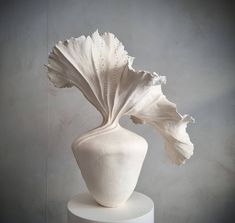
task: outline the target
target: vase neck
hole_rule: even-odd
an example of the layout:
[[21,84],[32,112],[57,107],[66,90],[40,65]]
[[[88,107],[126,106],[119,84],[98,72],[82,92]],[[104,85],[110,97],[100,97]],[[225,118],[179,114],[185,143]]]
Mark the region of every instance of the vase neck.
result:
[[120,118],[116,117],[117,118],[105,117],[103,115],[103,121],[101,125],[101,126],[105,127],[103,126],[108,126],[106,127],[111,126],[109,127],[113,126],[111,127],[120,126],[119,121]]

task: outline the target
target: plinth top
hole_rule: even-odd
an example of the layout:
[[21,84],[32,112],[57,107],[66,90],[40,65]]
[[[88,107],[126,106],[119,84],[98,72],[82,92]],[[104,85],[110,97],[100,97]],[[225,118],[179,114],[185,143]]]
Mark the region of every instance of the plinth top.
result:
[[90,195],[85,193],[79,194],[72,198],[68,203],[68,209],[69,223],[80,222],[102,222],[106,223],[115,222],[123,222],[127,223],[142,222],[148,222],[146,221],[141,221],[141,219],[153,219],[154,203],[150,198],[143,194],[134,191],[132,195],[129,199],[125,204],[119,207],[115,208],[109,208],[101,206],[97,203],[94,200]]

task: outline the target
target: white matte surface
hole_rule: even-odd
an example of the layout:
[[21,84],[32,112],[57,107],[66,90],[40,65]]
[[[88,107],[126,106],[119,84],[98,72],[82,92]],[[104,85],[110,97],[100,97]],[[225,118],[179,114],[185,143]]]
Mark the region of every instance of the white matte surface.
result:
[[130,223],[154,223],[154,204],[152,200],[147,196],[137,192],[134,192],[130,198],[125,204],[120,207],[116,208],[109,208],[100,206],[89,194],[84,193],[77,195],[71,199],[68,203],[68,223],[91,223],[89,222],[96,223],[117,223],[121,222]]
[[81,36],[78,38],[71,38],[64,41],[59,41],[53,48],[49,55],[48,64],[48,76],[51,82],[57,87],[61,88],[74,86],[80,89],[84,95],[97,109],[101,114],[103,118],[103,122],[101,126],[91,131],[79,138],[77,144],[81,144],[83,141],[94,137],[107,130],[109,126],[115,127],[122,116],[126,115],[131,116],[134,123],[147,123],[156,128],[165,139],[165,148],[170,159],[177,164],[181,164],[192,156],[194,148],[186,131],[187,123],[195,121],[190,115],[182,115],[177,112],[176,105],[168,100],[163,93],[161,88],[161,84],[166,82],[165,76],[161,76],[154,72],[139,70],[135,70],[132,66],[135,57],[129,56],[122,43],[111,33],[105,33],[101,35],[96,31],[90,36]]
[[130,116],[134,123],[147,123],[156,128],[165,139],[165,147],[169,158],[177,164],[182,164],[193,155],[193,145],[186,130],[187,124],[195,120],[189,115],[182,115],[177,112],[176,105],[168,100],[162,92],[161,85],[166,82],[166,78],[154,72],[139,70],[135,70],[132,66],[134,58],[129,56],[122,43],[111,33],[105,33],[101,35],[96,31],[90,36],[81,36],[78,38],[71,38],[64,41],[60,41],[53,47],[48,60],[48,76],[50,80],[55,86],[60,88],[67,87],[75,87],[79,88],[86,98],[93,104],[103,117],[103,121],[99,126],[76,138],[72,145],[73,152],[90,193],[97,202],[102,205],[108,207],[117,207],[125,203],[135,189],[142,166],[147,150],[147,142],[143,138],[120,126],[119,121],[122,116],[126,115]]

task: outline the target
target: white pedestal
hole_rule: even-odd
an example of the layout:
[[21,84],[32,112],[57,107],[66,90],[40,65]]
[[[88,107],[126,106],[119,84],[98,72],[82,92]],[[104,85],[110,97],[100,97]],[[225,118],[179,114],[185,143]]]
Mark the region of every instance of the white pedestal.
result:
[[152,200],[148,197],[138,192],[134,192],[130,198],[125,204],[120,207],[114,208],[109,208],[103,207],[96,203],[93,198],[89,195],[84,193],[85,194],[79,194],[74,197],[69,201],[67,206],[68,210],[68,223],[154,223],[154,204]]

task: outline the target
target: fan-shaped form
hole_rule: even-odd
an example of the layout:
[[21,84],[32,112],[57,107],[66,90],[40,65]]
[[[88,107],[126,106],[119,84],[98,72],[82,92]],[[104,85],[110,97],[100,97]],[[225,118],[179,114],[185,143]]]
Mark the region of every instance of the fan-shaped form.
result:
[[[129,57],[121,42],[111,33],[105,33],[100,36],[97,30],[91,37],[82,36],[78,38],[72,38],[63,42],[56,44],[49,56],[48,69],[48,75],[50,80],[57,87],[70,87],[74,86],[80,89],[84,95],[97,109],[101,114],[103,118],[103,123],[99,131],[111,126],[115,126],[123,115],[129,115],[135,123],[147,123],[156,128],[165,139],[165,146],[167,153],[171,160],[178,164],[184,163],[185,159],[190,158],[193,153],[193,146],[186,131],[187,123],[193,121],[193,118],[188,115],[181,116],[177,111],[175,104],[167,100],[163,94],[161,88],[161,84],[166,82],[165,77],[146,71],[132,69],[133,57]],[[84,140],[90,136],[96,134],[96,129],[83,136],[80,140]]]

